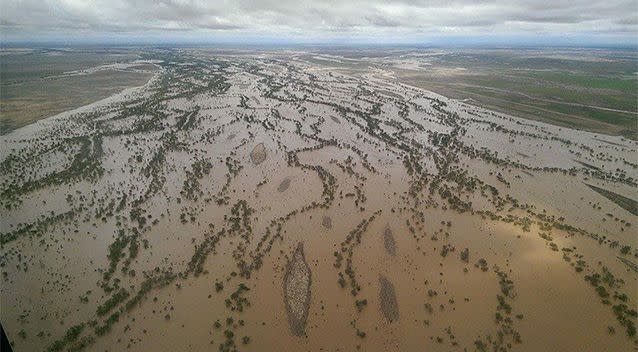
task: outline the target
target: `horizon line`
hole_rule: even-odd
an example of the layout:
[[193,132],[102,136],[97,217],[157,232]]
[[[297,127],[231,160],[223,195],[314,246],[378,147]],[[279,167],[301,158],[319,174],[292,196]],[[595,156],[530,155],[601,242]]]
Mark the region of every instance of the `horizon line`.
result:
[[629,49],[638,50],[638,43],[572,43],[574,44],[551,42],[519,42],[495,41],[457,42],[453,40],[449,43],[431,42],[409,42],[399,43],[359,41],[348,42],[338,41],[307,42],[301,41],[177,41],[143,41],[137,40],[116,42],[112,41],[36,40],[4,40],[0,39],[0,49],[9,48],[40,48],[69,47],[208,47],[212,46],[231,47],[353,47],[420,48],[553,48]]

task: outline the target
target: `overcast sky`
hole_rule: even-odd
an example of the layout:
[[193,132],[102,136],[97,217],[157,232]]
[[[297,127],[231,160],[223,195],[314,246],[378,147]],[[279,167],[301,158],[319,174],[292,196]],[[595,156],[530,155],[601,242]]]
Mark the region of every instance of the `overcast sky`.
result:
[[389,43],[435,43],[444,40],[464,42],[515,42],[600,43],[628,45],[638,45],[638,0],[632,0],[446,0],[405,0],[401,1],[361,0],[220,0],[216,1],[180,0],[0,0],[0,36],[4,42],[21,41],[80,41],[113,42],[124,41],[157,42],[282,42],[323,43],[334,42]]

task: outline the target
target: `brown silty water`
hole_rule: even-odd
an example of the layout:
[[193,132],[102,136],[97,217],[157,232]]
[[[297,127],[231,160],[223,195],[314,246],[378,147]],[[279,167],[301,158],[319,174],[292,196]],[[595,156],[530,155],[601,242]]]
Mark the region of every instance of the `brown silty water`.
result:
[[[3,186],[23,190],[2,202],[3,323],[10,337],[24,330],[27,337],[15,339],[15,350],[43,350],[57,342],[90,350],[272,350],[389,351],[489,349],[495,346],[514,351],[563,350],[632,350],[636,343],[611,308],[625,301],[627,309],[636,309],[636,274],[625,262],[636,263],[635,216],[587,186],[585,182],[635,199],[635,168],[614,159],[635,153],[636,143],[613,137],[603,137],[495,113],[401,84],[373,72],[359,79],[293,56],[212,56],[204,51],[181,51],[177,57],[190,68],[164,63],[169,78],[161,84],[149,84],[131,97],[40,122],[0,138],[16,148],[3,153]],[[574,163],[576,159],[604,170],[622,169],[627,178]],[[84,150],[99,164],[72,162]],[[592,285],[589,278],[596,273],[616,278]],[[72,326],[83,326],[75,338],[64,340]],[[607,305],[596,289],[600,285],[610,292]],[[601,137],[621,145],[624,151],[612,149]],[[112,299],[121,290],[127,291],[124,300]],[[55,152],[60,160],[44,163]],[[71,216],[53,219],[50,212]],[[39,170],[31,177],[20,170]],[[102,174],[85,177],[98,167]],[[460,255],[467,248],[467,261]]]

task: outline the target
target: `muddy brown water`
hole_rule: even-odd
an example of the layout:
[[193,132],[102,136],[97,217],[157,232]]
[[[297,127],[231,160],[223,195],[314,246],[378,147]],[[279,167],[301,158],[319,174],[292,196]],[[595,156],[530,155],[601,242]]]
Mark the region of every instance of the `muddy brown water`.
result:
[[[401,149],[367,133],[365,122],[323,104],[266,98],[256,78],[236,67],[238,73],[227,72],[232,87],[223,95],[168,100],[170,108],[203,107],[197,128],[175,134],[189,149],[170,151],[158,173],[166,176],[161,190],[142,205],[151,228],[141,234],[139,254],[129,263],[136,275],[121,272],[122,261],[113,274],[130,293],[138,292],[145,278],[159,268],[182,272],[211,233],[232,227],[235,205],[242,200],[253,210],[250,216],[252,233],[224,236],[203,262],[202,275],[179,278],[164,287],[153,289],[130,311],[124,308],[109,332],[97,337],[88,324],[81,336],[95,336],[87,350],[209,350],[226,341],[224,330],[232,329],[238,349],[245,351],[357,350],[376,351],[450,350],[453,342],[461,348],[473,349],[477,338],[499,335],[495,315],[501,290],[497,270],[507,273],[516,291],[511,300],[513,326],[523,339],[511,351],[567,350],[631,350],[634,346],[610,310],[583,276],[607,268],[626,283],[621,288],[634,308],[637,298],[635,273],[618,259],[618,249],[583,235],[552,229],[551,236],[559,251],[553,251],[535,222],[526,230],[516,224],[453,210],[437,193],[427,202],[427,188],[416,197],[410,193],[414,184]],[[132,233],[131,204],[115,217],[96,218],[96,207],[120,200],[118,191],[129,190],[133,199],[147,191],[150,179],[140,175],[160,144],[162,134],[150,130],[134,143],[125,136],[104,137],[102,162],[107,174],[95,181],[75,181],[32,191],[17,208],[2,209],[2,235],[52,212],[68,211],[67,195],[84,208],[73,222],[54,226],[39,236],[26,236],[3,245],[1,270],[7,273],[0,287],[3,323],[17,350],[44,350],[74,325],[95,320],[102,325],[107,317],[96,316],[96,308],[112,296],[98,285],[109,265],[108,254],[122,224]],[[230,63],[252,62],[279,80],[289,76],[310,85],[310,73],[332,90],[314,97],[342,106],[373,109],[378,98],[387,131],[430,147],[429,131],[450,131],[435,107],[460,114],[468,131],[462,138],[463,143],[513,156],[523,151],[528,166],[551,165],[568,169],[580,143],[607,156],[631,155],[636,146],[614,137],[613,142],[626,146],[624,152],[597,141],[592,134],[515,120],[483,110],[471,110],[464,104],[373,76],[363,81],[373,92],[377,87],[394,94],[356,98],[352,95],[361,82],[344,76],[332,77],[317,67],[299,66],[299,71],[261,59],[232,57]],[[566,218],[566,222],[636,247],[636,217],[583,184],[588,175],[516,168],[460,155],[453,165],[538,211]],[[325,199],[323,184],[329,180],[316,166],[334,177],[334,197],[329,206],[295,213],[281,227],[281,233],[250,278],[240,277],[237,258],[245,259],[265,248],[259,244],[274,220]],[[64,134],[80,133],[62,129],[70,115],[32,125],[3,137],[1,142],[27,148],[38,135],[59,127]],[[211,159],[212,169],[198,178],[198,200],[190,200],[181,195],[191,166],[199,158]],[[499,209],[481,193],[457,192],[477,210],[485,208],[503,215],[526,215],[524,209]],[[624,183],[596,179],[594,185],[621,194],[635,195],[635,189]],[[251,289],[241,295],[250,303],[240,312],[227,306],[241,283]],[[345,272],[348,259],[360,289],[353,296],[347,274],[345,287],[340,286],[338,272]],[[621,167],[632,176],[636,172],[612,158],[590,158],[587,162],[604,168]],[[423,108],[409,110],[410,122],[400,116],[395,94]],[[347,239],[359,224],[380,211],[359,238]],[[226,187],[229,157],[242,167]],[[398,132],[396,124],[423,124],[424,130]],[[434,158],[424,157],[420,164],[434,175],[437,169]],[[257,122],[233,121],[233,113],[250,113]],[[515,135],[487,127],[491,123],[528,134]],[[313,138],[338,139],[343,145],[321,145]],[[583,273],[577,273],[573,264],[581,258],[589,264]],[[250,109],[238,107],[241,95],[249,96]],[[473,266],[480,257],[488,263],[486,272]],[[296,150],[301,167],[290,165],[291,152]],[[34,159],[23,168],[48,169]],[[571,139],[574,143],[567,148],[551,137]],[[460,251],[469,248],[469,264],[460,260]],[[219,329],[213,325],[218,319],[223,325],[230,316],[234,323]],[[417,94],[447,102],[445,108]],[[337,270],[335,251],[345,258]],[[271,109],[277,109],[283,119],[273,119]],[[219,135],[207,139],[207,131],[219,131]],[[223,282],[223,289],[217,293],[214,282]],[[277,125],[272,129],[263,127],[266,120]],[[356,303],[365,299],[368,303],[358,310]],[[352,172],[344,167],[350,156]],[[567,263],[562,253],[573,253]],[[499,172],[509,185],[496,179]],[[16,176],[7,172],[2,181]],[[424,222],[414,220],[421,212]],[[356,146],[360,154],[344,145]],[[27,339],[18,336],[23,329]]]

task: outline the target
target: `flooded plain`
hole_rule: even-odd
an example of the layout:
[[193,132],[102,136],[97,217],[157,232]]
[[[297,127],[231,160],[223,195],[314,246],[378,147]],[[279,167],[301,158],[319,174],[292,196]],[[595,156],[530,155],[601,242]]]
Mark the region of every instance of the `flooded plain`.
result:
[[[636,234],[637,143],[624,138],[569,129],[494,112],[401,83],[384,67],[358,67],[355,59],[332,67],[335,58],[320,60],[303,52],[247,52],[157,49],[144,54],[160,71],[144,86],[38,122],[1,136],[1,215],[2,323],[16,351],[143,351],[208,350],[231,351],[540,351],[636,351],[636,321],[638,241]],[[345,64],[359,69],[356,75],[348,74]]]

